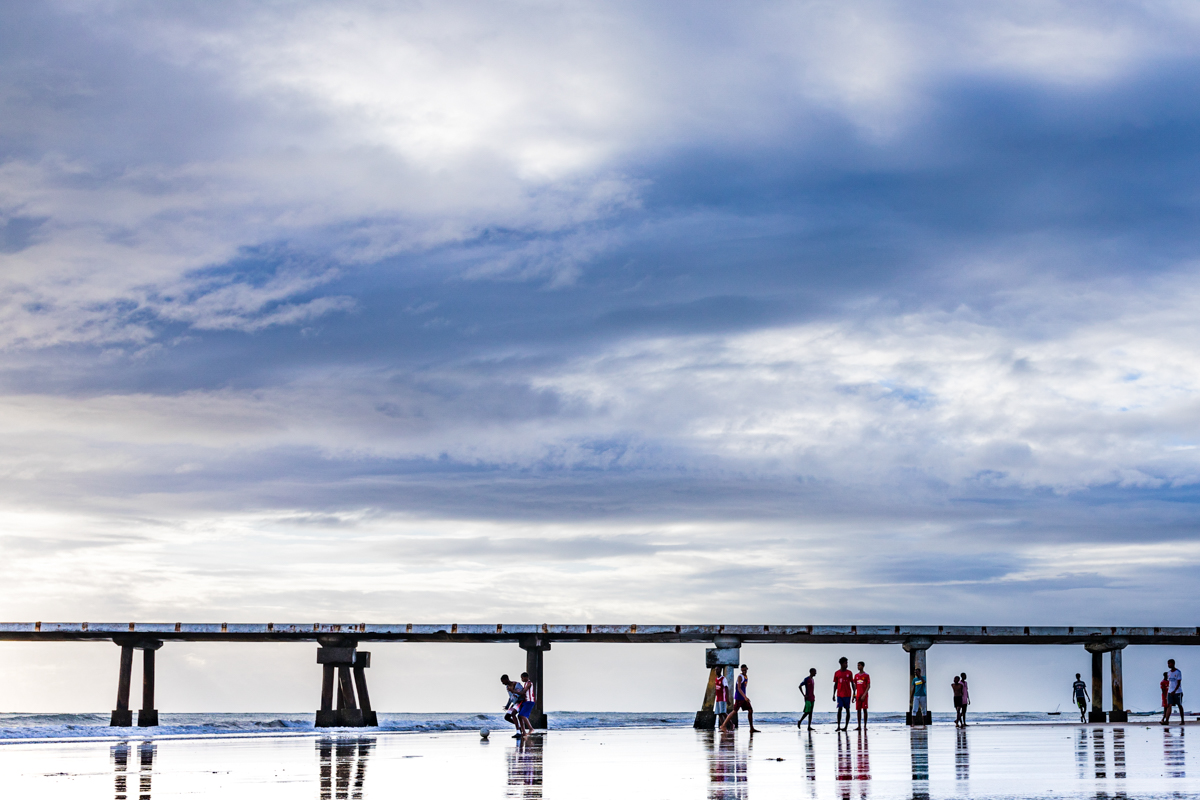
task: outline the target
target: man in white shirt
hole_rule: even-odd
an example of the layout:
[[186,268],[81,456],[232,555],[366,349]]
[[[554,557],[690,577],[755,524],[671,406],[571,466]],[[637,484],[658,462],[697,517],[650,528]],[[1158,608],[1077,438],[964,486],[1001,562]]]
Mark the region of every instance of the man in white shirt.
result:
[[1164,718],[1161,724],[1168,725],[1173,707],[1179,707],[1180,723],[1182,726],[1185,722],[1182,695],[1182,676],[1181,671],[1177,669],[1174,658],[1167,661],[1168,668],[1167,677],[1168,685],[1167,706]]

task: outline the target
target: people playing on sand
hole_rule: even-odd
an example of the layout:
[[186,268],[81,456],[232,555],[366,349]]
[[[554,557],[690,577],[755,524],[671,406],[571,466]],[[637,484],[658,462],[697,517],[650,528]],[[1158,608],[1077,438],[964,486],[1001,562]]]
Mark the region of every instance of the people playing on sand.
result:
[[[850,702],[853,695],[853,673],[847,668],[848,660],[845,656],[839,659],[840,669],[835,672],[833,678],[834,689],[833,699],[836,703],[837,713],[836,730],[847,730],[850,718]],[[846,711],[845,728],[842,724],[842,709]]]
[[912,681],[912,708],[911,713],[913,726],[924,726],[927,709],[927,693],[926,680],[920,669],[916,667]]
[[715,692],[714,699],[714,712],[721,725],[723,731],[723,726],[728,710],[727,700],[728,692],[723,668],[718,668],[716,674],[714,685]]
[[1167,706],[1162,724],[1169,725],[1172,709],[1178,706],[1181,726],[1185,723],[1183,703],[1182,675],[1180,670],[1176,668],[1175,659],[1169,659],[1167,663],[1168,668],[1167,677],[1168,683]]
[[868,695],[871,683],[869,674],[864,671],[865,663],[861,661],[857,663],[857,672],[853,675],[854,698],[858,721],[857,730],[862,730],[866,727],[868,718]]
[[753,726],[753,708],[748,695],[748,665],[742,664],[736,682],[734,704],[721,727],[722,732],[731,721],[735,721],[739,710],[743,709],[747,710],[750,733],[761,732]]
[[1074,701],[1079,710],[1081,723],[1086,722],[1086,713],[1087,705],[1090,700],[1087,690],[1086,683],[1082,681],[1080,672],[1075,674],[1076,679],[1072,685],[1073,695]]
[[521,675],[520,693],[522,701],[520,707],[519,720],[524,734],[533,734],[533,728],[530,718],[536,704],[536,688],[528,673],[524,671]]
[[804,700],[804,711],[797,723],[798,728],[803,726],[805,718],[808,718],[808,730],[812,731],[812,718],[815,699],[815,677],[818,671],[814,668],[810,668],[808,676],[804,678],[798,687],[803,694]]
[[508,692],[508,700],[504,708],[504,717],[505,721],[513,724],[516,730],[516,737],[521,737],[522,727],[518,717],[521,703],[520,685],[511,680],[507,674],[503,674],[500,679]]
[[961,718],[962,722],[961,727],[965,728],[967,725],[966,718],[968,709],[970,702],[969,690],[967,680],[967,674],[964,672],[960,674],[962,689],[962,701]]
[[963,694],[963,684],[961,678],[956,675],[953,679],[951,686],[953,697],[953,703],[955,711],[955,728],[962,727]]

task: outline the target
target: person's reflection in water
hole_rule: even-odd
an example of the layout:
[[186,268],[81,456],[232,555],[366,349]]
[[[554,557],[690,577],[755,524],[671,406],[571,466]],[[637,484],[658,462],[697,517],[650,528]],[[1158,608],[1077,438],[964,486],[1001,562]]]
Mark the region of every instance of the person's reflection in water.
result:
[[518,740],[508,751],[508,781],[507,797],[529,799],[542,797],[543,771],[544,735],[527,735]]
[[956,732],[955,767],[955,774],[956,780],[964,781],[969,780],[970,774],[970,762],[968,736],[966,729],[959,728]]
[[361,800],[368,757],[375,744],[375,738],[324,738],[317,741],[320,775],[320,800]]
[[1113,747],[1114,755],[1113,759],[1114,771],[1114,778],[1119,779],[1126,779],[1125,744],[1125,732],[1123,728],[1115,728],[1113,731]]
[[923,728],[913,728],[910,733],[910,742],[913,788],[913,797],[919,799],[928,798],[929,761],[928,744],[928,729]]
[[1075,754],[1076,752],[1077,779],[1081,780],[1085,780],[1087,776],[1088,753],[1087,730],[1082,728],[1077,731]]
[[871,776],[868,735],[866,730],[858,731],[856,755],[856,769],[855,778],[859,783],[859,798],[868,798]]
[[1184,730],[1181,726],[1177,733],[1168,728],[1163,728],[1164,742],[1164,763],[1166,775],[1173,778],[1186,778],[1185,763]]
[[840,797],[847,800],[851,797],[853,774],[853,753],[851,749],[848,732],[843,733],[840,729],[837,733],[837,757],[835,774]]
[[747,796],[747,755],[736,748],[736,737],[729,733],[709,739],[709,800],[744,800]]
[[809,797],[816,797],[816,761],[812,738],[812,734],[810,730],[809,732],[800,734],[804,737],[805,766],[806,782],[808,786]]
[[1107,779],[1106,756],[1104,734],[1104,729],[1096,728],[1093,733],[1094,778],[1099,779]]

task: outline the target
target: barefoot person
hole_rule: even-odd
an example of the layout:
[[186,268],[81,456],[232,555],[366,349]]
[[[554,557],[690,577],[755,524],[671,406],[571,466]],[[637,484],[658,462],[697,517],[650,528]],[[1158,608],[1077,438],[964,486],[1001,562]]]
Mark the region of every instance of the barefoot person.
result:
[[522,700],[518,717],[523,734],[533,734],[533,728],[530,717],[536,703],[536,688],[529,674],[526,672],[521,674],[520,692]]
[[748,716],[748,723],[750,727],[750,733],[761,732],[753,726],[753,708],[748,695],[748,667],[744,663],[740,668],[740,673],[737,678],[736,683],[734,705],[720,728],[724,731],[731,720],[735,720],[739,710],[746,709]]
[[520,737],[522,729],[519,719],[519,712],[521,701],[521,696],[518,684],[510,679],[509,674],[503,674],[500,679],[507,691],[508,695],[508,700],[504,708],[504,720],[515,726],[516,732],[516,737]]
[[[853,673],[847,668],[848,660],[845,656],[839,659],[840,669],[835,672],[833,678],[834,689],[833,699],[836,703],[837,713],[836,730],[847,730],[850,718],[850,703],[853,692]],[[842,724],[842,709],[846,711],[845,728]]]
[[1176,667],[1175,660],[1171,659],[1167,661],[1168,671],[1167,675],[1168,683],[1168,704],[1163,725],[1169,724],[1173,707],[1178,707],[1181,726],[1185,723],[1183,704],[1182,673]]
[[961,727],[965,728],[967,725],[966,719],[968,708],[970,704],[970,699],[969,690],[967,682],[967,675],[965,672],[960,674],[962,689],[962,711],[961,716],[962,722]]
[[857,730],[862,730],[867,726],[868,712],[868,695],[871,683],[869,674],[864,671],[865,663],[860,661],[857,665],[857,672],[853,675],[854,698],[858,721]]
[[1160,682],[1161,700],[1162,713],[1160,719],[1160,724],[1166,724],[1168,717],[1170,706],[1168,700],[1168,695],[1169,683],[1168,672],[1164,672],[1162,681]]
[[1087,690],[1086,683],[1082,681],[1080,673],[1076,673],[1076,679],[1072,685],[1073,695],[1074,701],[1079,710],[1081,723],[1086,723],[1086,711],[1087,705],[1090,700]]
[[916,667],[912,681],[913,696],[911,713],[913,725],[924,727],[927,708],[927,691],[926,680],[920,669]]
[[955,711],[955,728],[962,727],[963,694],[963,685],[960,677],[956,675],[953,679],[951,687],[953,695],[953,703]]
[[728,696],[728,691],[724,673],[724,668],[718,668],[717,671],[714,686],[715,691],[714,700],[714,712],[716,716],[721,722],[721,729],[724,730],[724,723],[728,710],[727,698]]
[[810,668],[808,676],[800,682],[799,689],[803,693],[804,701],[804,711],[801,718],[797,723],[798,728],[803,727],[805,718],[808,718],[808,730],[812,731],[812,718],[815,699],[815,677],[818,671],[814,668]]

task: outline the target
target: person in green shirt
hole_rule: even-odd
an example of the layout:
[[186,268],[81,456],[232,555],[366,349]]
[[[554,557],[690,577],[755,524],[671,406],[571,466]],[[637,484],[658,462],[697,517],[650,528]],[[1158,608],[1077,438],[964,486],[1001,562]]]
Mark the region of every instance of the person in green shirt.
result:
[[914,670],[914,676],[912,680],[912,717],[913,725],[917,725],[924,726],[927,707],[927,699],[926,680],[919,668]]

